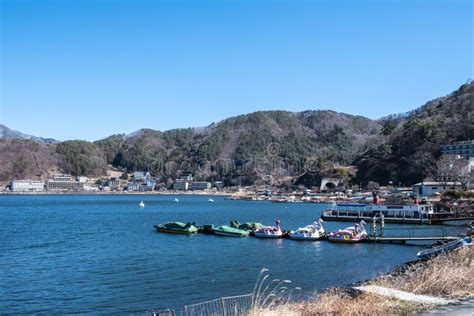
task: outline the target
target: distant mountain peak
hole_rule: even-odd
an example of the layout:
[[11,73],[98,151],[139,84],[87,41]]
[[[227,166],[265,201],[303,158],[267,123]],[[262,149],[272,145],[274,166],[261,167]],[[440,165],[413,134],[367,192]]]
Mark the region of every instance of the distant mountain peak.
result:
[[56,143],[60,142],[56,140],[51,138],[44,138],[30,135],[14,130],[13,130],[2,124],[0,124],[0,139],[20,139],[31,140],[39,142],[52,144]]

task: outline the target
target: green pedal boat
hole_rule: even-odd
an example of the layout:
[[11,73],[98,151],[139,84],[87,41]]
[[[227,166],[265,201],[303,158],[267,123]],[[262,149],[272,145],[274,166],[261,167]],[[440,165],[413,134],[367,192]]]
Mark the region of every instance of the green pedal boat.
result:
[[244,230],[231,227],[226,225],[222,225],[213,229],[216,235],[234,237],[244,237],[249,236],[249,232]]
[[154,226],[157,230],[157,231],[165,233],[184,234],[193,234],[198,232],[198,229],[195,225],[195,223],[185,223],[187,224],[180,222],[169,222],[162,224],[158,224]]

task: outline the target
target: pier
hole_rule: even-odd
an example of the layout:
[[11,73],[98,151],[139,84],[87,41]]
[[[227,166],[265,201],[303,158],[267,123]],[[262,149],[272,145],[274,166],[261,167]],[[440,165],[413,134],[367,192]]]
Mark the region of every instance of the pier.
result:
[[405,244],[408,242],[418,242],[429,241],[433,242],[440,241],[449,241],[458,240],[460,236],[452,236],[448,235],[446,227],[438,227],[434,228],[430,227],[402,228],[384,228],[384,224],[383,219],[377,219],[372,223],[371,232],[363,242],[370,243],[398,243]]

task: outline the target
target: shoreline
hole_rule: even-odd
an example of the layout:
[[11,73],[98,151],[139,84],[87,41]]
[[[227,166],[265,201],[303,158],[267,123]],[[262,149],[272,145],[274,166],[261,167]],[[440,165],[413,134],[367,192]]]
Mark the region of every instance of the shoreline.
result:
[[[366,315],[409,314],[427,312],[438,309],[454,311],[458,310],[474,312],[474,246],[469,246],[449,253],[441,254],[431,259],[418,259],[404,263],[396,267],[391,271],[366,280],[349,284],[343,287],[328,288],[305,300],[285,303],[279,306],[272,305],[268,306],[257,306],[247,314],[251,316],[296,315],[319,315],[324,314],[337,315],[341,314]],[[393,291],[400,291],[415,296],[428,296],[435,299],[451,301],[446,305],[440,305],[404,300],[360,290],[360,286],[378,286]]]
[[157,191],[149,192],[120,192],[114,191],[108,192],[100,191],[96,192],[92,191],[60,191],[56,192],[46,191],[41,192],[0,192],[0,196],[3,195],[7,196],[26,195],[82,195],[178,195],[201,196],[231,196],[233,193],[223,192],[216,192],[196,191],[187,193],[183,192],[161,192]]

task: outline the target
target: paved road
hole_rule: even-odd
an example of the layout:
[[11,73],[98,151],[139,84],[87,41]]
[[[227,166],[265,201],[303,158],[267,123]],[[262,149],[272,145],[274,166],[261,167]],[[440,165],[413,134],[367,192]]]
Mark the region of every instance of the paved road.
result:
[[426,312],[419,313],[418,316],[442,315],[457,316],[463,316],[465,315],[474,316],[474,298],[463,300],[457,303],[451,304],[446,305],[438,307],[430,311]]

